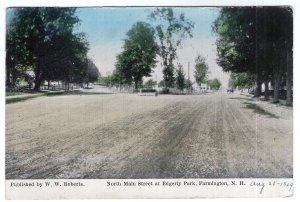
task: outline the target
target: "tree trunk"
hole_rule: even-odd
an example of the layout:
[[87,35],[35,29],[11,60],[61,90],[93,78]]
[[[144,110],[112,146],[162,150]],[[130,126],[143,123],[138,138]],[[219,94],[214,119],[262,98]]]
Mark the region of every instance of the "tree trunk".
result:
[[292,82],[291,77],[290,79],[287,75],[286,82],[286,94],[287,92],[286,97],[286,103],[287,105],[291,105],[292,103]]
[[261,91],[261,84],[262,84],[261,80],[257,80],[256,83],[256,85],[254,93],[254,97],[260,97]]
[[40,89],[40,87],[42,83],[42,80],[38,75],[35,79],[34,84],[35,82],[34,91],[39,91]]
[[41,67],[40,69],[39,64],[37,64],[36,69],[34,71],[35,75],[35,79],[34,81],[35,85],[34,87],[34,91],[39,91],[40,89],[40,87],[43,81],[42,73],[41,72]]
[[291,105],[292,103],[292,89],[293,79],[292,81],[293,77],[293,66],[292,62],[293,64],[292,57],[292,51],[287,51],[287,67],[286,84],[286,103],[287,105]]
[[279,101],[279,93],[280,83],[281,81],[278,77],[276,80],[275,78],[274,85],[274,96],[273,101],[274,103],[278,103]]
[[10,68],[6,68],[6,87],[10,88],[11,86],[10,70]]
[[260,74],[257,74],[256,82],[256,86],[254,94],[254,97],[260,97],[261,93],[261,87],[262,83],[261,76]]
[[48,80],[48,91],[50,88],[50,80]]
[[264,83],[265,87],[265,91],[264,94],[265,100],[268,100],[269,98],[269,81],[265,81]]
[[11,87],[16,87],[17,85],[17,70],[16,69],[12,69],[11,76]]
[[64,91],[67,91],[67,82],[65,80],[63,84],[64,86]]

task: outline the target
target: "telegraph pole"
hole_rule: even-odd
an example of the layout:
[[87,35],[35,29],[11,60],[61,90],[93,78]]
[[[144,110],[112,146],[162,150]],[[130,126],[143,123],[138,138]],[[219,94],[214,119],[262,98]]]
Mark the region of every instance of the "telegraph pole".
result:
[[189,92],[191,92],[191,86],[190,83],[191,85],[190,78],[190,62],[188,62],[188,82],[189,88]]
[[188,62],[188,82],[190,80],[190,76],[189,71],[190,73],[189,69],[190,71],[190,62]]

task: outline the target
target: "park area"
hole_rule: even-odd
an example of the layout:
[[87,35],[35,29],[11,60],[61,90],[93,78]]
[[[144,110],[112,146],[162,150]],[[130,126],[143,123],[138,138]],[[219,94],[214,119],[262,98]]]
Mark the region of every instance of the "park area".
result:
[[94,93],[88,94],[49,96],[41,96],[21,102],[6,104],[6,179],[76,179],[80,178],[91,179],[114,178],[265,178],[288,178],[293,176],[293,115],[292,108],[258,100],[246,94],[217,92],[198,95],[175,95],[141,96],[134,94],[98,94]]
[[6,96],[5,139],[6,179],[87,179],[192,178],[293,178],[293,39],[293,10],[291,6],[227,7],[192,7],[12,7],[6,9],[6,39],[5,88]]

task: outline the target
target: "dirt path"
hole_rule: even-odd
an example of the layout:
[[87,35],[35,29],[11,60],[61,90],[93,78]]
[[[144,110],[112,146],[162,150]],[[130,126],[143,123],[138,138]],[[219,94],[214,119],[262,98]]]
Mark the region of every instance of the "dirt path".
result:
[[182,178],[272,177],[292,177],[292,109],[277,107],[268,107],[277,118],[255,113],[252,109],[246,109],[245,101],[263,106],[266,104],[253,101],[244,96],[218,93],[214,94],[191,96],[174,96],[170,95],[154,97],[140,97],[136,95],[123,94],[44,97],[22,103],[6,105],[6,179],[65,178]]

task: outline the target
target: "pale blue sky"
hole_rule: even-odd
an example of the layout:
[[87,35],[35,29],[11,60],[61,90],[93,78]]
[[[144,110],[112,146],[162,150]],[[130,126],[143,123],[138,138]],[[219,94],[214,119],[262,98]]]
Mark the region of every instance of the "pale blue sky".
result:
[[[77,8],[77,14],[80,19],[80,23],[77,27],[77,31],[85,33],[90,45],[89,56],[94,62],[99,69],[102,75],[112,74],[116,60],[116,56],[122,51],[122,47],[128,31],[136,22],[141,21],[147,22],[151,24],[155,23],[148,18],[149,14],[157,8],[149,7],[86,7],[86,8]],[[227,87],[228,78],[229,78],[228,74],[223,73],[221,68],[216,63],[217,54],[215,42],[217,38],[213,32],[211,27],[213,22],[218,16],[219,12],[219,8],[207,7],[174,7],[173,9],[177,15],[184,13],[186,18],[194,22],[193,38],[188,38],[183,40],[182,47],[178,49],[178,60],[174,64],[178,62],[183,65],[186,76],[188,76],[188,63],[190,63],[190,76],[191,80],[194,80],[193,74],[194,70],[194,61],[197,55],[199,54],[205,57],[211,73],[210,72],[209,79],[217,78],[221,80],[223,87]],[[159,61],[152,75],[152,79],[161,81],[162,77],[162,67]]]
[[[81,22],[77,29],[85,33],[90,44],[90,48],[89,55],[98,67],[102,75],[110,74],[113,71],[116,60],[116,55],[122,51],[123,41],[126,37],[127,30],[128,31],[136,21],[144,21],[150,23],[154,23],[148,18],[149,14],[156,8],[148,7],[115,7],[111,8],[107,7],[96,7],[92,8],[78,8],[77,13],[81,21]],[[193,38],[189,38],[183,41],[182,48],[178,50],[178,61],[183,65],[186,75],[188,74],[188,62],[190,62],[190,76],[193,81],[194,64],[194,60],[198,53],[207,58],[206,59],[211,73],[209,77],[213,78],[217,77],[221,80],[224,87],[227,86],[228,75],[223,73],[220,67],[216,63],[216,47],[215,45],[216,37],[211,28],[213,22],[217,17],[219,12],[219,8],[207,7],[209,8],[189,7],[182,7],[178,8],[173,8],[176,14],[184,13],[186,17],[195,23],[195,26],[193,30]],[[158,80],[162,79],[162,68],[159,62],[153,74],[153,79],[158,78]]]

